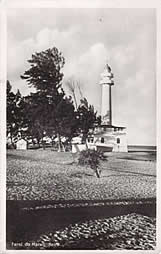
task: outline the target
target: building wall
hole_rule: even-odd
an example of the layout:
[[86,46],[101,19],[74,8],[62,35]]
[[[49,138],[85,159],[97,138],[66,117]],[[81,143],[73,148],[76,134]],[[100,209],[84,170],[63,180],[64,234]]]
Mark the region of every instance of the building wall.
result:
[[17,150],[27,150],[27,142],[25,140],[21,139],[17,141],[16,146]]
[[[108,129],[103,131],[101,129],[100,133],[98,130],[97,134],[94,134],[89,138],[87,143],[89,148],[94,146],[98,148],[108,147],[110,148],[111,146],[111,151],[116,152],[128,152],[128,148],[127,144],[128,144],[127,140],[127,136],[126,129],[116,131]],[[91,142],[92,141],[94,142]],[[109,150],[110,152],[110,149]]]
[[[127,139],[127,134],[125,133],[121,133],[123,134],[118,133],[117,135],[116,133],[116,138],[115,143],[113,148],[113,152],[128,152]],[[121,142],[118,142],[119,141]]]

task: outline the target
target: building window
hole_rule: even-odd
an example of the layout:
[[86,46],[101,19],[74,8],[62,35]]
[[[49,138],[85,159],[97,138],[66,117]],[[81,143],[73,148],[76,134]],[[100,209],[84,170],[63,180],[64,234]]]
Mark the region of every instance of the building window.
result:
[[94,139],[95,138],[88,138],[87,141],[88,139],[88,143],[93,143]]
[[101,137],[101,143],[104,143],[104,137]]
[[120,144],[120,138],[117,138],[117,144]]

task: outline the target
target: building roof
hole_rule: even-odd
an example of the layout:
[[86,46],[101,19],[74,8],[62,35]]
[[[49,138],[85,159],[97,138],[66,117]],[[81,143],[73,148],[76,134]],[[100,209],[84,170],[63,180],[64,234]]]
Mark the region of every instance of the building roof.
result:
[[122,129],[126,129],[126,127],[122,126],[117,126],[104,124],[102,124],[98,127],[114,128]]

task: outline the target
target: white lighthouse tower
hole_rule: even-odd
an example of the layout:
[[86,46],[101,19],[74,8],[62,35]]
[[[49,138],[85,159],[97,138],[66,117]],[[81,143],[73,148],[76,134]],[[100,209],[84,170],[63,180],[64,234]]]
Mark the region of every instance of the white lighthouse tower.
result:
[[113,77],[114,77],[110,67],[107,63],[102,74],[101,75],[100,85],[102,86],[102,103],[101,108],[102,124],[111,126],[112,124],[112,103],[111,88],[114,84],[114,82]]
[[112,87],[114,84],[114,76],[109,65],[107,63],[101,75],[101,79],[99,83],[101,86],[102,93],[101,110],[101,125],[97,126],[94,131],[94,143],[97,149],[102,149],[103,151],[122,152],[126,152],[128,151],[126,127],[113,125],[112,120]]

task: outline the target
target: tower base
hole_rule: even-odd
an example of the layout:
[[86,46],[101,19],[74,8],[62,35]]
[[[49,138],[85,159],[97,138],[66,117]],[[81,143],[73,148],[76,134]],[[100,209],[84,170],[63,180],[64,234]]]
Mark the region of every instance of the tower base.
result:
[[94,132],[88,137],[87,141],[88,148],[95,148],[95,149],[104,151],[109,152],[128,152],[127,134],[126,129],[125,127],[112,126],[108,125],[102,125],[100,126],[95,128]]

